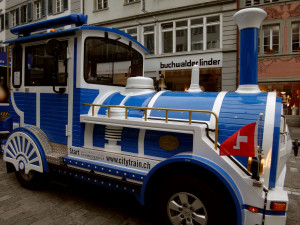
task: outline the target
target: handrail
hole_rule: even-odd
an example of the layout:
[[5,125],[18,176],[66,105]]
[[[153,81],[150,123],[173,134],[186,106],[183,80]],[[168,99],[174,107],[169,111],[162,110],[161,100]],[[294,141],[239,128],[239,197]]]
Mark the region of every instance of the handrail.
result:
[[198,110],[182,109],[162,108],[139,107],[131,106],[108,105],[92,104],[84,103],[83,105],[92,107],[92,116],[94,116],[95,112],[94,107],[107,107],[108,109],[107,114],[108,118],[110,118],[110,114],[111,108],[125,108],[125,119],[128,119],[128,109],[134,109],[145,110],[144,119],[146,122],[147,120],[148,110],[162,110],[166,111],[166,115],[165,122],[168,123],[169,118],[169,111],[186,112],[190,113],[189,114],[189,125],[193,124],[192,123],[192,113],[207,113],[211,114],[215,117],[216,121],[215,128],[215,139],[214,143],[215,147],[215,150],[217,150],[218,144],[218,118],[217,114],[212,111],[206,110]]
[[286,120],[286,116],[284,115],[282,115],[280,116],[284,118],[284,125],[283,132],[280,132],[280,134],[285,134],[286,132],[286,124],[287,126]]

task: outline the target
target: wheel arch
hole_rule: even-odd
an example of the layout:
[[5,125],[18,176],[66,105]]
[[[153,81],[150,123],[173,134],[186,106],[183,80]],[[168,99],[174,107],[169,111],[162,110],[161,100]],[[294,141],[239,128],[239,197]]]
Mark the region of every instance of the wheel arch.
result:
[[[17,132],[23,133],[27,135],[33,140],[37,147],[39,151],[42,161],[43,168],[43,172],[48,172],[48,163],[47,163],[45,151],[42,143],[41,142],[31,130],[26,127],[21,127],[14,129],[10,134],[8,138],[13,134]],[[12,168],[9,166],[6,167],[11,168],[7,171],[10,172],[12,172]],[[6,153],[6,146],[3,153],[4,156]],[[39,129],[40,130],[39,128],[35,127],[35,129]],[[7,163],[9,163],[8,161]]]
[[[141,204],[144,205],[148,203],[152,199],[150,199],[158,190],[157,186],[162,182],[166,176],[175,176],[178,174],[185,174],[208,180],[208,182],[214,185],[221,185],[219,189],[223,192],[227,194],[226,198],[232,200],[232,205],[235,209],[238,224],[242,223],[243,212],[242,203],[242,197],[240,192],[237,186],[231,177],[221,167],[210,161],[206,159],[189,155],[182,155],[169,159],[168,159],[155,166],[149,173],[145,179],[143,185],[141,195]],[[198,175],[201,174],[201,177]]]

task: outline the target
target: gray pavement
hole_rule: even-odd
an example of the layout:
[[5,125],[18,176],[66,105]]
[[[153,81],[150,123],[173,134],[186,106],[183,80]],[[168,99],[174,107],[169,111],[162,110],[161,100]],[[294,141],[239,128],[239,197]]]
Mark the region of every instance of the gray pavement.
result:
[[[44,189],[37,191],[27,190],[20,186],[13,173],[9,174],[5,173],[5,164],[2,159],[2,155],[0,155],[0,225],[25,225],[29,224],[38,225],[84,224],[91,225],[155,225],[155,222],[151,221],[151,215],[147,215],[144,208],[140,206],[133,196],[127,194],[106,189],[92,185],[84,185],[79,182],[65,181],[61,182],[58,180],[50,182]],[[288,191],[290,200],[288,208],[286,225],[300,225],[300,155],[297,157],[291,154],[288,161],[287,168],[287,174],[284,189]],[[300,139],[300,117],[288,117],[287,120],[292,139]]]

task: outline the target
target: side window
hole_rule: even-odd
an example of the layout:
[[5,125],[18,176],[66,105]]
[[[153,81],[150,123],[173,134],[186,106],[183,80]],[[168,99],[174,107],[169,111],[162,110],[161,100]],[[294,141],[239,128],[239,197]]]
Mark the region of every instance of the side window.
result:
[[12,84],[14,88],[20,88],[22,83],[22,46],[20,45],[16,45],[13,49],[13,71]]
[[46,52],[45,45],[41,45],[29,46],[25,48],[25,86],[51,86],[55,85],[60,86],[65,86],[67,83],[67,62],[66,58],[67,48],[67,41],[61,42],[61,46],[62,50],[58,56],[58,72],[57,77],[53,80],[53,75],[55,67],[55,57],[47,54]]
[[143,66],[143,58],[141,54],[127,45],[114,40],[107,40],[103,38],[96,38],[92,37],[85,40],[84,71],[84,77],[86,82],[98,84],[109,85],[125,86],[128,77],[142,76]]

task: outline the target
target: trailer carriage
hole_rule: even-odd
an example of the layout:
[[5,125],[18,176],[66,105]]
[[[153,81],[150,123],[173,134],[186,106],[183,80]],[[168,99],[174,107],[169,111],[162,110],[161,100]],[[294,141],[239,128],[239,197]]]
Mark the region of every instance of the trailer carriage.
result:
[[[80,14],[72,14],[67,16],[13,28],[11,32],[20,37],[6,42],[12,46],[12,61],[10,107],[12,129],[4,147],[3,157],[7,164],[7,172],[16,172],[17,178],[23,186],[30,188],[36,187],[45,173],[58,173],[110,188],[128,192],[135,195],[142,205],[147,205],[159,215],[163,224],[285,224],[288,197],[286,192],[282,189],[286,168],[285,164],[291,149],[291,142],[282,112],[282,103],[275,93],[261,93],[257,85],[257,46],[254,45],[258,28],[266,13],[258,9],[245,9],[235,15],[241,30],[241,82],[237,92],[202,92],[199,88],[199,67],[194,66],[191,88],[187,92],[155,91],[152,78],[143,77],[144,55],[148,53],[147,49],[129,35],[114,28],[87,26],[87,17]],[[243,127],[258,120],[261,113],[260,148],[264,156],[260,155],[249,161],[249,157],[220,156],[220,145]],[[48,30],[70,24],[67,29]]]

